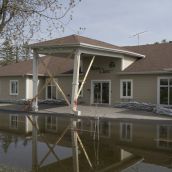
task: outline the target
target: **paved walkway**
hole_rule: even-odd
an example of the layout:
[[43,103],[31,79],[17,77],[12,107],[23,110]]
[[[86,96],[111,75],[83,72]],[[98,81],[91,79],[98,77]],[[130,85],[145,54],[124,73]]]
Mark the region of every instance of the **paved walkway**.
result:
[[[142,111],[126,109],[122,108],[104,107],[87,106],[83,105],[79,105],[77,109],[81,111],[81,117],[90,117],[92,118],[97,117],[104,118],[123,119],[136,119],[143,120],[141,119],[150,120],[172,120],[172,118],[171,116],[163,115],[159,115],[152,112]],[[67,106],[57,105],[53,105],[41,104],[39,107],[39,114],[47,114],[47,113],[63,115],[70,116],[72,115],[71,110],[71,108]],[[0,107],[0,111],[4,110],[7,111],[12,111],[23,112],[24,108],[24,105],[6,104],[2,104],[1,102]]]
[[[172,117],[164,115],[159,115],[152,112],[142,111],[138,111],[120,108],[106,107],[85,106],[78,106],[78,110],[82,111],[81,112],[81,117],[96,117],[107,118],[122,119],[120,118],[129,119],[143,119],[160,120],[172,120]],[[40,110],[39,113],[51,113],[66,114],[70,114],[71,112],[71,111],[70,107],[66,106],[62,106],[64,107],[51,108]]]

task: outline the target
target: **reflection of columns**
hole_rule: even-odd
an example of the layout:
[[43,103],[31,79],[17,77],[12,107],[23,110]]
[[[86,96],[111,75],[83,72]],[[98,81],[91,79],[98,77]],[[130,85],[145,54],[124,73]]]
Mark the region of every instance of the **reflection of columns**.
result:
[[37,166],[38,168],[38,161],[37,157],[38,159],[37,154],[37,119],[38,117],[34,115],[32,117],[33,124],[32,125],[32,170],[33,172],[37,172],[38,171]]
[[38,111],[38,96],[37,98],[38,90],[38,62],[39,56],[38,54],[34,49],[33,54],[33,97],[34,99],[32,105],[32,110],[34,111]]
[[74,119],[71,120],[72,124],[72,132],[71,130],[72,134],[71,132],[72,136],[72,141],[73,155],[73,164],[74,172],[79,172],[79,164],[78,153],[78,149],[77,134],[76,128],[77,124],[76,126],[77,122],[73,120],[76,120]]
[[[78,50],[75,52],[74,61],[73,77],[72,90],[71,107],[74,114],[75,115],[77,115],[77,97],[79,81],[79,77],[80,61],[80,52]],[[77,125],[77,121],[76,123],[75,119],[72,119],[72,137],[73,153],[73,162],[74,172],[79,172],[79,165],[78,154],[78,150],[77,133],[76,129]]]

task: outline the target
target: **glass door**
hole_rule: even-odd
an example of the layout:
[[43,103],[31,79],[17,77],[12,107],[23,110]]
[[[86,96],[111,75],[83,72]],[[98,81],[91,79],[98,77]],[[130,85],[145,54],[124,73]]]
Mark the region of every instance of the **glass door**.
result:
[[106,82],[102,83],[102,92],[101,95],[102,93],[102,98],[101,103],[104,103],[109,104],[109,82]]
[[94,94],[94,100],[93,98],[94,101],[92,102],[97,103],[101,103],[101,83],[94,83],[93,86],[94,91],[93,96]]
[[55,85],[49,84],[47,87],[47,99],[51,100],[56,99],[57,99],[57,90]]
[[52,95],[51,85],[48,85],[47,88],[47,99],[51,99]]
[[93,81],[92,89],[94,90],[92,91],[93,97],[93,101],[91,101],[95,104],[107,104],[111,103],[109,101],[110,96],[109,98],[110,94],[109,95],[110,91],[110,82],[108,81]]

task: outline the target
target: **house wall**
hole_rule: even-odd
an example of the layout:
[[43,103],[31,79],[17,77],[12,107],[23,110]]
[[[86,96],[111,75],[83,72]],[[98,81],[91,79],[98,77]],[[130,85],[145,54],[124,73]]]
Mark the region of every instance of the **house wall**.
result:
[[[111,82],[111,100],[116,100],[117,100],[120,94],[119,95],[119,77],[115,74],[120,71],[121,71],[122,63],[121,59],[117,58],[107,57],[96,57],[92,68],[89,73],[88,77],[84,86],[83,95],[82,101],[88,104],[90,104],[91,96],[91,81],[94,80],[110,80]],[[84,73],[85,73],[87,69],[91,59],[91,58],[86,57],[88,58],[83,58],[83,62],[84,66],[83,69]],[[109,64],[112,63],[116,65],[113,67],[109,67]],[[113,104],[114,101],[112,101]],[[117,89],[118,91],[116,91]]]
[[[157,102],[157,75],[124,75],[126,76],[121,75],[120,74],[119,79],[129,79],[133,80],[133,97],[132,101],[134,101],[150,103],[156,104]],[[119,96],[118,101],[129,101],[126,99],[120,99],[120,97]]]
[[[72,75],[70,76],[59,76],[58,78],[58,82],[63,91],[70,101],[72,94],[72,79],[73,81]],[[56,96],[60,99],[63,99],[63,97],[61,93],[59,92],[58,91],[58,96]]]
[[[134,75],[119,75],[118,72],[121,71],[121,67],[122,63],[120,59],[106,58],[106,59],[102,57],[98,58],[98,56],[93,63],[93,67],[99,66],[100,68],[104,68],[105,70],[109,69],[108,64],[113,61],[114,61],[116,66],[107,73],[101,73],[101,71],[95,70],[91,70],[89,74],[83,89],[83,96],[78,98],[80,103],[90,104],[91,98],[91,81],[94,80],[110,80],[111,82],[111,105],[121,102],[132,101],[144,102],[149,103],[156,104],[158,99],[157,94],[157,90],[158,86],[157,83],[158,77],[167,77],[171,76],[172,77],[171,75],[150,74]],[[121,99],[120,96],[120,80],[123,79],[129,79],[133,80],[133,99]],[[61,87],[68,98],[69,100],[71,99],[72,91],[72,75],[70,76],[60,76],[58,77],[58,81]],[[86,71],[88,66],[91,59],[92,58],[85,58],[84,60],[83,58],[84,66],[83,70],[85,74],[85,70]],[[42,87],[45,81],[42,79],[40,82],[39,89]],[[41,98],[44,99],[46,91],[42,91]],[[57,98],[63,99],[63,96],[59,92]],[[80,80],[82,80],[84,76],[85,75],[80,75]]]
[[[32,77],[30,76],[24,77],[26,76],[11,76],[7,77],[1,77],[0,80],[0,101],[15,102],[13,101],[21,100],[30,99],[34,96],[33,95]],[[10,80],[18,80],[19,86],[19,91],[18,95],[10,95]],[[39,77],[39,86],[38,90],[39,90],[43,87],[45,83],[45,79],[43,77]],[[45,99],[45,88],[40,92],[39,97],[39,99]]]
[[[158,102],[159,97],[158,96],[158,78],[161,77],[171,77],[172,79],[172,75],[170,74],[141,74],[139,75],[119,75],[120,79],[129,79],[133,80],[133,97],[132,101],[144,102],[148,103],[157,104]],[[129,100],[119,99],[121,101],[127,101]]]
[[[130,57],[126,58],[125,62],[124,63],[124,59],[113,58],[109,57],[96,57],[95,62],[94,60],[93,66],[88,75],[88,77],[84,86],[83,91],[83,97],[79,97],[79,101],[83,103],[90,104],[91,98],[91,81],[94,80],[110,80],[111,82],[111,103],[112,105],[120,102],[127,101],[134,101],[152,103],[156,104],[157,102],[157,79],[158,75],[119,75],[118,72],[120,72],[123,65],[126,67],[127,66],[132,63],[132,59]],[[124,99],[120,99],[120,80],[122,79],[129,79],[133,80],[133,98],[132,100]],[[72,89],[72,76],[61,76],[57,78],[60,85],[61,85],[66,95],[68,96],[68,97],[70,101]],[[91,60],[91,57],[85,57],[87,58],[83,58],[83,72],[85,73]],[[112,61],[115,65],[115,67],[110,68],[109,65]],[[59,92],[58,98],[62,98],[61,94]],[[80,80],[82,80],[84,76],[80,76]]]
[[[121,102],[132,101],[144,102],[148,103],[157,104],[158,95],[157,92],[158,85],[157,83],[158,77],[167,77],[171,75],[157,74],[144,74],[136,75],[138,74],[132,75],[119,75],[118,71],[119,72],[121,72],[122,68],[126,67],[134,62],[135,60],[130,57],[126,57],[122,59],[107,57],[96,57],[91,70],[89,73],[88,77],[84,86],[83,95],[83,97],[79,99],[86,104],[90,104],[91,100],[91,81],[94,80],[110,80],[111,82],[111,105]],[[120,96],[120,80],[122,79],[131,79],[133,82],[133,98],[131,99],[121,99]],[[83,58],[83,72],[85,73],[91,60],[91,57],[85,57],[87,58]],[[115,67],[111,68],[110,69],[109,65],[112,61],[115,65]],[[83,75],[80,79],[82,80]]]
[[[1,77],[0,80],[0,100],[7,101],[14,101],[18,100],[25,99],[25,85],[26,87],[25,77],[19,76],[21,77],[14,76],[14,77],[12,76],[10,77]],[[18,80],[19,82],[19,94],[17,95],[10,95],[10,80]]]
[[[44,86],[46,81],[46,78],[44,77],[40,77],[38,78],[39,80],[38,92],[39,94],[38,96],[39,100],[45,100],[46,96],[46,87]],[[39,91],[40,91],[41,92],[39,92]]]
[[[143,102],[156,104],[158,99],[157,90],[158,86],[157,83],[158,77],[172,77],[172,75],[145,74],[121,75],[118,73],[121,72],[122,68],[126,67],[132,63],[136,60],[130,57],[126,57],[121,59],[119,58],[106,57],[96,56],[95,60],[89,74],[83,89],[83,96],[79,97],[79,102],[87,104],[91,104],[91,80],[101,80],[110,81],[111,87],[111,105],[115,104],[120,102],[133,101]],[[14,101],[24,99],[31,99],[33,96],[32,76],[26,76],[28,77],[22,76],[19,77],[15,76],[9,77],[0,77],[0,101]],[[120,99],[120,79],[129,79],[133,81],[133,99]],[[58,76],[57,79],[61,87],[70,101],[72,94],[72,75],[68,76]],[[39,94],[39,99],[43,101],[46,97],[46,87],[43,89],[46,79],[45,77],[39,77],[39,86],[38,91],[43,90]],[[10,80],[19,80],[19,95],[10,95]],[[85,73],[91,60],[91,57],[82,57],[83,65],[83,73]],[[59,91],[57,98],[63,99],[63,97]],[[85,75],[80,75],[80,80],[82,80]],[[114,64],[111,67],[110,64]]]
[[[149,74],[144,74],[136,75],[138,74],[128,75],[120,75],[119,72],[121,72],[122,68],[126,67],[135,61],[136,60],[130,57],[126,57],[122,59],[109,57],[103,57],[97,56],[99,57],[96,57],[92,68],[89,73],[85,84],[83,90],[83,96],[78,98],[80,103],[90,104],[91,100],[91,81],[94,80],[107,80],[111,81],[111,105],[122,102],[133,101],[144,102],[149,103],[156,104],[158,99],[157,90],[158,87],[157,82],[158,77],[164,77],[169,76],[171,75]],[[120,80],[122,79],[128,79],[133,81],[133,98],[131,99],[121,99],[120,96]],[[70,76],[58,76],[58,81],[61,87],[68,98],[69,100],[71,99],[72,91],[72,75]],[[85,73],[91,60],[91,57],[83,57],[82,62],[83,60],[83,72]],[[43,91],[41,96],[39,97],[44,98],[45,96],[46,91]],[[40,87],[44,85],[44,80],[40,81]],[[58,98],[63,99],[61,93],[58,93]],[[113,62],[115,66],[110,68],[109,64]],[[80,80],[82,80],[84,76],[85,75],[80,75]]]

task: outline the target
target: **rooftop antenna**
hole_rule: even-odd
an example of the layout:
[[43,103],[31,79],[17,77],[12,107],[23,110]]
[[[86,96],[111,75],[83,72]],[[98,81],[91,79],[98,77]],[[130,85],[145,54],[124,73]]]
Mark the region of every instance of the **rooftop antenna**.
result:
[[78,35],[81,35],[84,31],[85,33],[86,28],[84,27],[80,27],[78,31],[77,32]]
[[128,38],[137,37],[138,43],[138,47],[140,44],[140,35],[144,34],[145,33],[149,31],[142,31],[144,32],[140,32],[133,35]]

